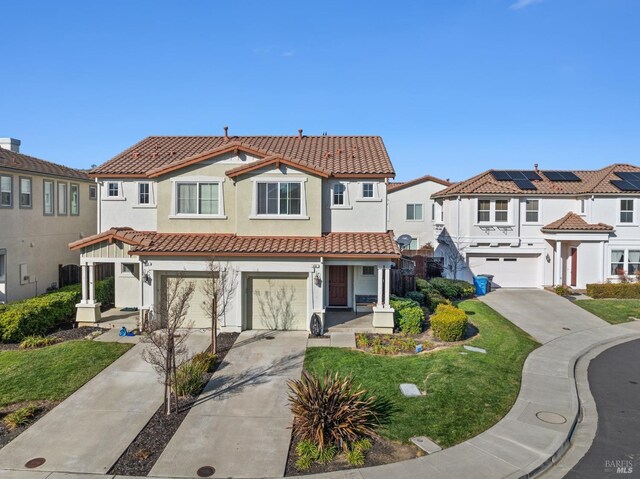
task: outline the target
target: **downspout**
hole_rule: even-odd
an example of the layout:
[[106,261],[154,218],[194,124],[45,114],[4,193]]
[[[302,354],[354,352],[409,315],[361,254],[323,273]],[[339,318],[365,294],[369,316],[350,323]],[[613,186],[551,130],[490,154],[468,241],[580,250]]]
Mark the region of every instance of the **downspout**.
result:
[[[457,198],[457,225],[456,229],[457,239],[457,244],[456,246],[458,255],[462,256],[461,255],[460,248],[460,211],[461,197],[460,194]],[[454,270],[454,279],[458,279],[457,276],[457,271],[458,269],[457,264]],[[444,203],[443,206],[441,207],[444,207]]]
[[98,178],[95,178],[96,188],[97,211],[97,224],[96,226],[98,235],[101,231],[101,194],[102,196],[101,186],[99,182],[98,183]]

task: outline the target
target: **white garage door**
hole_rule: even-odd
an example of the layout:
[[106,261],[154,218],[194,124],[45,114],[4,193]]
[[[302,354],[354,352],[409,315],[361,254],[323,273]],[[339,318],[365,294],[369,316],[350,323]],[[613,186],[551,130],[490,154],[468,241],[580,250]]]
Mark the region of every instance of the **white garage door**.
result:
[[308,280],[306,276],[268,277],[250,277],[247,281],[248,299],[247,297],[248,308],[247,329],[284,330],[307,330],[307,290]]
[[484,274],[490,274],[494,275],[493,282],[493,287],[539,287],[540,283],[538,279],[538,268],[540,255],[494,255],[468,254],[467,259],[470,270],[473,275]]
[[[203,310],[202,305],[205,299],[205,297],[202,291],[202,285],[205,280],[205,277],[184,277],[184,281],[193,281],[195,285],[195,288],[189,304],[189,308],[184,323],[185,326],[193,328],[211,328],[211,320],[207,313]],[[163,290],[166,290],[168,278],[175,278],[175,276],[163,276],[162,283]]]

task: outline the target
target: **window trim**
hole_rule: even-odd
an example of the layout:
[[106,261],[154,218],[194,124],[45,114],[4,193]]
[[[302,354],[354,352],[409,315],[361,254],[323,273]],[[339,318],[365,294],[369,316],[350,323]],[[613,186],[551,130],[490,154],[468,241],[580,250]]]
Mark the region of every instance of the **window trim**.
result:
[[[102,195],[102,200],[107,201],[125,201],[126,199],[124,195],[124,186],[122,181],[115,181],[109,180],[104,182],[105,191],[103,197]],[[109,196],[109,187],[112,183],[118,186],[118,196]]]
[[7,282],[7,250],[3,248],[0,248],[0,283],[6,284]]
[[[636,224],[636,202],[634,198],[620,198],[618,202],[618,226],[632,226]],[[622,210],[622,203],[625,201],[631,201],[631,210]],[[622,213],[628,213],[631,212],[631,221],[622,221]]]
[[[33,209],[33,181],[32,177],[24,176],[19,176],[18,181],[18,204],[20,209]],[[29,205],[22,205],[22,180],[29,180]]]
[[[405,221],[410,222],[424,222],[424,203],[406,203],[405,208]],[[421,214],[421,218],[417,219],[415,217],[415,207],[419,205],[421,208],[420,207]],[[409,207],[413,207],[413,214],[414,218],[410,219],[408,218],[409,214]]]
[[[156,204],[155,191],[153,182],[149,181],[137,181],[136,184],[136,203],[132,206],[135,208],[155,208]],[[148,189],[149,203],[140,203],[140,186],[144,184],[148,185]]]
[[579,213],[577,213],[581,216],[586,216],[586,209],[587,198],[578,198],[578,209]]
[[[89,200],[97,200],[97,185],[93,184],[90,184],[88,188]],[[92,194],[93,191],[93,196]]]
[[[379,194],[379,183],[372,181],[364,181],[359,184],[359,190],[360,194],[356,201],[359,202],[378,202],[383,201]],[[364,197],[364,187],[369,184],[372,185],[373,190],[372,191],[373,196],[369,197]]]
[[[69,192],[68,183],[64,182],[58,181],[56,187],[56,193],[58,201],[57,216],[68,216],[69,212]],[[61,211],[60,192],[60,187],[64,186],[65,194],[64,198],[65,200],[64,208],[65,206],[64,212]]]
[[[129,278],[136,277],[136,271],[139,267],[137,262],[128,261],[124,261],[120,263],[120,267],[119,276],[121,277],[125,277]],[[133,272],[125,271],[124,268],[125,265],[133,265]]]
[[[330,205],[331,209],[353,209],[350,203],[349,188],[349,183],[338,181],[331,184],[330,191]],[[337,204],[334,202],[335,198],[335,188],[338,184],[344,187],[343,196],[343,204]]]
[[[530,225],[536,225],[541,224],[541,200],[534,198],[528,198],[530,199],[525,199],[524,204],[524,219],[523,223]],[[529,202],[537,202],[537,207],[535,211],[536,215],[536,220],[532,221],[528,220],[527,216],[530,211],[526,209]]]
[[[253,188],[252,209],[249,219],[254,220],[263,220],[267,219],[282,220],[308,220],[306,196],[306,189],[307,177],[261,177],[261,178],[252,178]],[[300,183],[301,206],[299,215],[275,214],[258,214],[258,183]]]
[[[55,216],[56,210],[56,188],[55,181],[51,180],[43,179],[43,216]],[[51,185],[51,212],[47,212],[45,200],[46,200],[46,187],[47,183]]]
[[[5,209],[10,209],[14,207],[13,193],[14,193],[13,179],[13,175],[5,174],[0,174],[0,208]],[[2,192],[1,187],[1,182],[3,177],[8,177],[10,180],[10,198],[9,196],[10,201],[8,205],[3,205],[1,201],[1,196]]]
[[[629,262],[631,252],[640,252],[640,247],[636,246],[612,246],[609,251],[609,258],[608,262],[609,266],[607,277],[611,279],[617,278],[621,276],[636,276],[638,273],[629,273],[629,264],[640,264],[639,262]],[[623,255],[623,261],[613,261],[613,252],[621,252]],[[613,272],[613,264],[622,264],[622,268],[623,272],[619,274]],[[640,267],[636,270],[640,272]]]
[[[369,278],[370,277],[375,277],[376,275],[376,266],[370,265],[363,265],[361,271],[361,276]],[[372,269],[372,273],[365,273],[365,268],[370,268]]]
[[[69,192],[68,190],[69,196],[68,203],[69,211],[68,211],[70,216],[80,216],[80,185],[77,183],[70,183],[69,188]],[[72,195],[73,197],[72,191],[74,187],[77,189],[77,212],[75,213],[73,212],[72,203],[73,205],[72,199]]]
[[[225,179],[221,177],[193,176],[191,177],[180,177],[171,179],[172,189],[172,197],[170,219],[203,219],[207,220],[214,219],[228,219],[225,214],[224,195],[224,183]],[[196,184],[196,201],[198,209],[199,207],[199,199],[200,189],[199,185],[202,183],[218,183],[218,214],[178,213],[178,184]],[[148,207],[143,205],[140,207]]]
[[[475,222],[474,226],[481,227],[493,226],[500,227],[514,227],[513,223],[512,202],[511,198],[499,198],[476,198],[475,205]],[[496,201],[507,201],[507,210],[506,208],[507,217],[505,221],[496,221]],[[479,221],[479,201],[490,201],[489,217],[489,221]]]

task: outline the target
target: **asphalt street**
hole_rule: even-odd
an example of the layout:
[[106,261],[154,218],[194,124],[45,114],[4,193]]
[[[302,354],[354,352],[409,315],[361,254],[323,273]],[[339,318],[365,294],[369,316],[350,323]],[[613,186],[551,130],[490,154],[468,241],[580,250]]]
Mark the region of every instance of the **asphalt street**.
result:
[[588,369],[588,374],[590,389],[595,400],[598,414],[598,421],[596,437],[588,452],[582,459],[564,478],[571,479],[640,478],[640,340],[635,340],[606,350],[591,362]]

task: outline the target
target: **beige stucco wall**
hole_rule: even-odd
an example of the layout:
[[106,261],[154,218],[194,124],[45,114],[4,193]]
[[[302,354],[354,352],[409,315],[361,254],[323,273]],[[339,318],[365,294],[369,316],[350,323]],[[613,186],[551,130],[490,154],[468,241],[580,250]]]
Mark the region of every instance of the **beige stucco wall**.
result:
[[[67,249],[69,243],[95,233],[96,229],[96,200],[89,200],[89,186],[94,183],[62,178],[50,177],[0,168],[0,173],[13,176],[13,208],[0,208],[0,249],[6,250],[6,284],[0,288],[0,301],[12,301],[24,299],[44,292],[51,284],[58,281],[58,264],[79,264],[79,252]],[[67,183],[68,194],[71,182],[80,186],[79,216],[57,216],[57,186],[58,182]],[[45,216],[43,212],[43,179],[54,180],[56,187],[55,216]],[[32,208],[19,208],[19,177],[28,177],[32,179]],[[29,281],[20,281],[20,264],[26,264]]]
[[[267,236],[271,235],[298,236],[317,236],[321,235],[322,211],[322,181],[320,177],[284,166],[279,168],[268,167],[254,171],[233,180],[227,177],[225,173],[228,169],[235,168],[238,164],[219,162],[205,162],[173,172],[159,179],[157,187],[158,196],[157,209],[158,232],[235,233],[242,235]],[[296,219],[284,217],[282,219],[262,219],[252,218],[252,210],[255,179],[303,179],[306,193],[306,219]],[[219,178],[223,180],[223,188],[224,218],[189,219],[172,217],[173,195],[173,181],[181,179],[193,178],[202,177]]]

